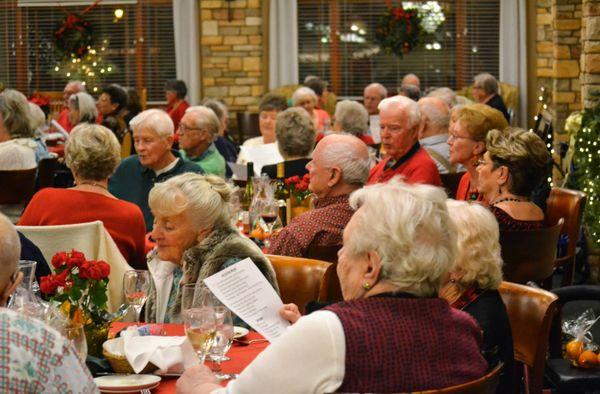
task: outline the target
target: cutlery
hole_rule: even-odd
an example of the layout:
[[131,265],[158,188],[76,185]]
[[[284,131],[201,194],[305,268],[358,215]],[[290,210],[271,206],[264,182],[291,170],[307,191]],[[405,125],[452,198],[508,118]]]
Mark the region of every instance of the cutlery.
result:
[[239,339],[234,338],[233,341],[239,345],[242,346],[247,346],[254,343],[267,342],[268,342],[267,339],[255,339],[247,341],[246,341]]

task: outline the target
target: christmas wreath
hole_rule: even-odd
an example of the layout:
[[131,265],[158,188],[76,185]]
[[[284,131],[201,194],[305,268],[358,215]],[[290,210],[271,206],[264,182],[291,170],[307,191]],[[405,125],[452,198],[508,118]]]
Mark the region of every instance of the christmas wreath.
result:
[[412,50],[418,43],[421,30],[421,20],[416,9],[411,9],[405,10],[401,3],[396,7],[393,7],[390,0],[386,0],[388,10],[380,19],[375,31],[375,37],[377,42],[382,48],[395,54],[401,58]]
[[64,58],[69,58],[73,57],[81,58],[86,55],[94,40],[92,24],[83,18],[86,13],[90,11],[99,4],[101,0],[97,0],[83,11],[79,14],[68,13],[58,26],[54,32],[54,43],[57,50]]

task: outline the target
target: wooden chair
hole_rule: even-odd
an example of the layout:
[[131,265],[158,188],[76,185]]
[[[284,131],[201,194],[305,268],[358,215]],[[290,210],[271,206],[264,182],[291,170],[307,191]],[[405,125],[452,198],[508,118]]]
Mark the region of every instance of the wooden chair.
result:
[[579,191],[555,187],[551,191],[547,201],[546,216],[546,220],[550,223],[556,223],[559,218],[564,218],[564,223],[562,228],[560,234],[568,237],[567,249],[565,255],[556,259],[554,264],[555,268],[561,267],[564,269],[562,281],[562,286],[569,286],[573,284],[574,280],[575,266],[576,248],[580,233],[582,217],[586,202],[586,194]]
[[33,169],[19,170],[14,170],[0,171],[0,204],[25,204],[30,200],[34,193],[37,168],[31,168]]
[[503,367],[503,364],[499,364],[491,371],[482,377],[473,381],[458,385],[442,389],[422,391],[414,394],[452,394],[456,393],[467,394],[492,394],[496,393],[496,387],[499,385],[500,373]]
[[329,262],[333,264],[331,271],[331,277],[329,281],[329,285],[327,291],[327,299],[322,301],[338,302],[343,300],[339,279],[337,274],[338,252],[341,249],[342,245],[328,246],[322,246],[310,245],[308,249],[306,257],[309,258]]
[[123,136],[123,139],[121,145],[121,158],[123,159],[130,156],[132,153],[133,140],[131,131],[126,131]]
[[539,230],[519,231],[500,231],[500,241],[502,258],[504,262],[503,271],[504,275],[504,279],[511,282],[524,284],[530,281],[540,283],[551,276],[553,273],[558,239],[563,222],[562,217],[554,226],[546,227]]
[[332,264],[327,262],[312,259],[275,255],[266,255],[272,264],[275,271],[283,303],[295,303],[304,315],[306,303],[313,300],[323,301],[328,299],[327,291],[332,274]]
[[242,144],[246,139],[260,135],[259,124],[259,115],[256,113],[243,112],[239,112],[236,114],[238,133],[238,143]]
[[515,360],[523,364],[523,374],[525,382],[525,393],[537,394],[542,392],[544,369],[552,320],[556,311],[558,297],[550,292],[540,289],[503,281],[498,289],[506,307],[512,332]]
[[[591,307],[595,307],[596,311],[600,305],[600,286],[590,285],[580,285],[576,286],[569,286],[558,288],[552,291],[558,296],[557,307],[557,312],[551,326],[549,342],[550,342],[550,354],[546,364],[545,376],[559,392],[571,393],[578,392],[591,392],[595,389],[600,388],[600,371],[573,368],[570,361],[563,358],[562,351],[562,325],[563,317],[561,313],[564,305],[571,302],[575,302],[586,301],[586,308]],[[595,326],[592,329],[594,338],[596,338],[600,328]]]
[[442,184],[450,198],[455,198],[458,187],[461,179],[465,172],[460,172],[456,173],[440,174],[440,179],[441,177]]
[[42,159],[38,162],[38,170],[36,182],[36,191],[48,187],[54,187],[54,178],[57,162],[58,160],[56,156],[51,157],[47,157]]

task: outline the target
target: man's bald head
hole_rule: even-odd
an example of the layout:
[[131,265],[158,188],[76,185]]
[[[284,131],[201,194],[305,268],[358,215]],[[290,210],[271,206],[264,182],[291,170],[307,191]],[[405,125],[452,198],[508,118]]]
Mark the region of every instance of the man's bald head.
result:
[[421,127],[419,131],[419,139],[430,137],[435,135],[446,134],[448,133],[448,129],[450,118],[450,112],[448,106],[444,101],[437,97],[426,97],[419,100],[418,103],[419,109],[421,113]]
[[9,282],[11,276],[16,270],[18,266],[18,262],[20,257],[21,249],[19,237],[12,223],[8,219],[7,217],[0,213],[0,293],[3,293],[6,287],[11,284]]

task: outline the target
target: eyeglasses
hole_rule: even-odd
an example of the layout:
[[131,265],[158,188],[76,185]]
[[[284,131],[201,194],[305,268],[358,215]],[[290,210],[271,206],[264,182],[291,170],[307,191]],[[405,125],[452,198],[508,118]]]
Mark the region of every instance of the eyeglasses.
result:
[[195,130],[201,130],[201,129],[194,127],[190,127],[182,123],[180,123],[178,129],[180,134],[184,134],[190,131]]
[[452,134],[449,134],[449,136],[447,140],[447,142],[452,142],[458,139],[467,139],[471,140],[476,141],[474,138],[467,136],[460,136]]

